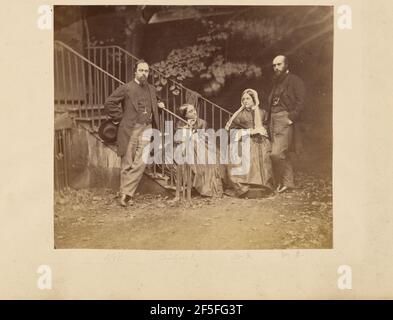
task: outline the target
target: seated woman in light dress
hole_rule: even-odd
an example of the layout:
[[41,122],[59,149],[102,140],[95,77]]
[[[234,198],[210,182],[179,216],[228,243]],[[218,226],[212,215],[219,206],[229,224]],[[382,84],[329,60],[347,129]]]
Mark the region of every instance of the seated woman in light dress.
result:
[[[264,189],[269,192],[273,190],[273,174],[270,156],[271,146],[266,129],[263,124],[264,114],[265,111],[259,107],[259,100],[257,92],[252,89],[246,89],[241,96],[241,106],[233,115],[226,125],[226,130],[237,129],[249,129],[250,140],[250,152],[249,157],[250,163],[248,172],[240,175],[233,174],[235,165],[229,165],[227,172],[226,183],[230,189],[225,191],[227,195],[241,197],[247,193],[251,186]],[[239,149],[241,153],[240,143],[247,131],[243,130],[237,132],[239,139]]]
[[[207,145],[207,142],[204,135],[197,131],[199,129],[207,129],[207,122],[197,116],[197,112],[194,106],[190,104],[183,104],[179,109],[179,114],[186,122],[186,123],[178,121],[176,128],[184,131],[186,137],[193,140],[192,150],[194,158],[194,163],[190,164],[192,173],[192,186],[197,190],[200,195],[210,197],[222,197],[223,193],[223,188],[220,169],[218,162],[211,164],[208,163],[209,152],[211,152]],[[202,153],[198,152],[198,148],[202,148],[206,151]],[[216,157],[216,153],[210,156]]]

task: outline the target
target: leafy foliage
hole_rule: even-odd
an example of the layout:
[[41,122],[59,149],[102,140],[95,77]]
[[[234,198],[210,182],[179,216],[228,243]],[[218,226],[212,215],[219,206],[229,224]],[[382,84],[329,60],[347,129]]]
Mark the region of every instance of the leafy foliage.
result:
[[[153,64],[153,67],[168,77],[181,83],[187,79],[198,77],[205,82],[204,89],[204,93],[208,96],[216,94],[225,86],[226,80],[230,77],[243,75],[248,78],[255,77],[261,77],[262,73],[260,68],[254,64],[250,63],[229,61],[229,59],[225,58],[223,53],[226,41],[234,34],[234,31],[229,29],[230,25],[221,25],[210,21],[202,20],[202,25],[205,32],[197,38],[195,45],[175,49],[170,52],[165,60]],[[175,88],[170,88],[174,94],[176,93]]]

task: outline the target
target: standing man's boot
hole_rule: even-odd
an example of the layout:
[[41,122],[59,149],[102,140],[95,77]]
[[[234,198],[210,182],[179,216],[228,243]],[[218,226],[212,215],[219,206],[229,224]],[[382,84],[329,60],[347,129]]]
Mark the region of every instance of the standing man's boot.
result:
[[125,194],[121,194],[120,197],[120,205],[124,207],[126,207],[127,206],[130,199],[130,196],[129,196]]

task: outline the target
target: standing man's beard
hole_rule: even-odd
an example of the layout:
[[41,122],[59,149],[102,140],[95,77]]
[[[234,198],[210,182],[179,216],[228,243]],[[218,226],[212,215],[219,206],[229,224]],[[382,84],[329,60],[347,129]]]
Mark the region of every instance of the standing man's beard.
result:
[[145,76],[141,76],[138,80],[139,81],[141,85],[145,85],[147,82],[147,78]]
[[280,71],[275,71],[273,76],[273,80],[275,81],[279,81],[280,80],[284,77],[287,72],[287,69]]

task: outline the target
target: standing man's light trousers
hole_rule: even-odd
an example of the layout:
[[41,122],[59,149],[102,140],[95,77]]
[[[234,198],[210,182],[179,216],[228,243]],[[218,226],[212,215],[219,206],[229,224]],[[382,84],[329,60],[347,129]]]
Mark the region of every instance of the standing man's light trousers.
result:
[[120,193],[133,197],[138,185],[142,178],[146,165],[142,158],[143,152],[146,146],[150,145],[150,139],[146,141],[142,139],[144,131],[147,129],[151,129],[151,125],[135,124],[130,136],[127,148],[126,153],[121,159],[120,186]]
[[284,111],[276,113],[271,113],[270,133],[271,133],[272,148],[271,157],[275,174],[276,183],[291,188],[295,188],[294,180],[293,167],[288,155],[290,147],[293,142],[293,124],[289,124],[288,112]]

